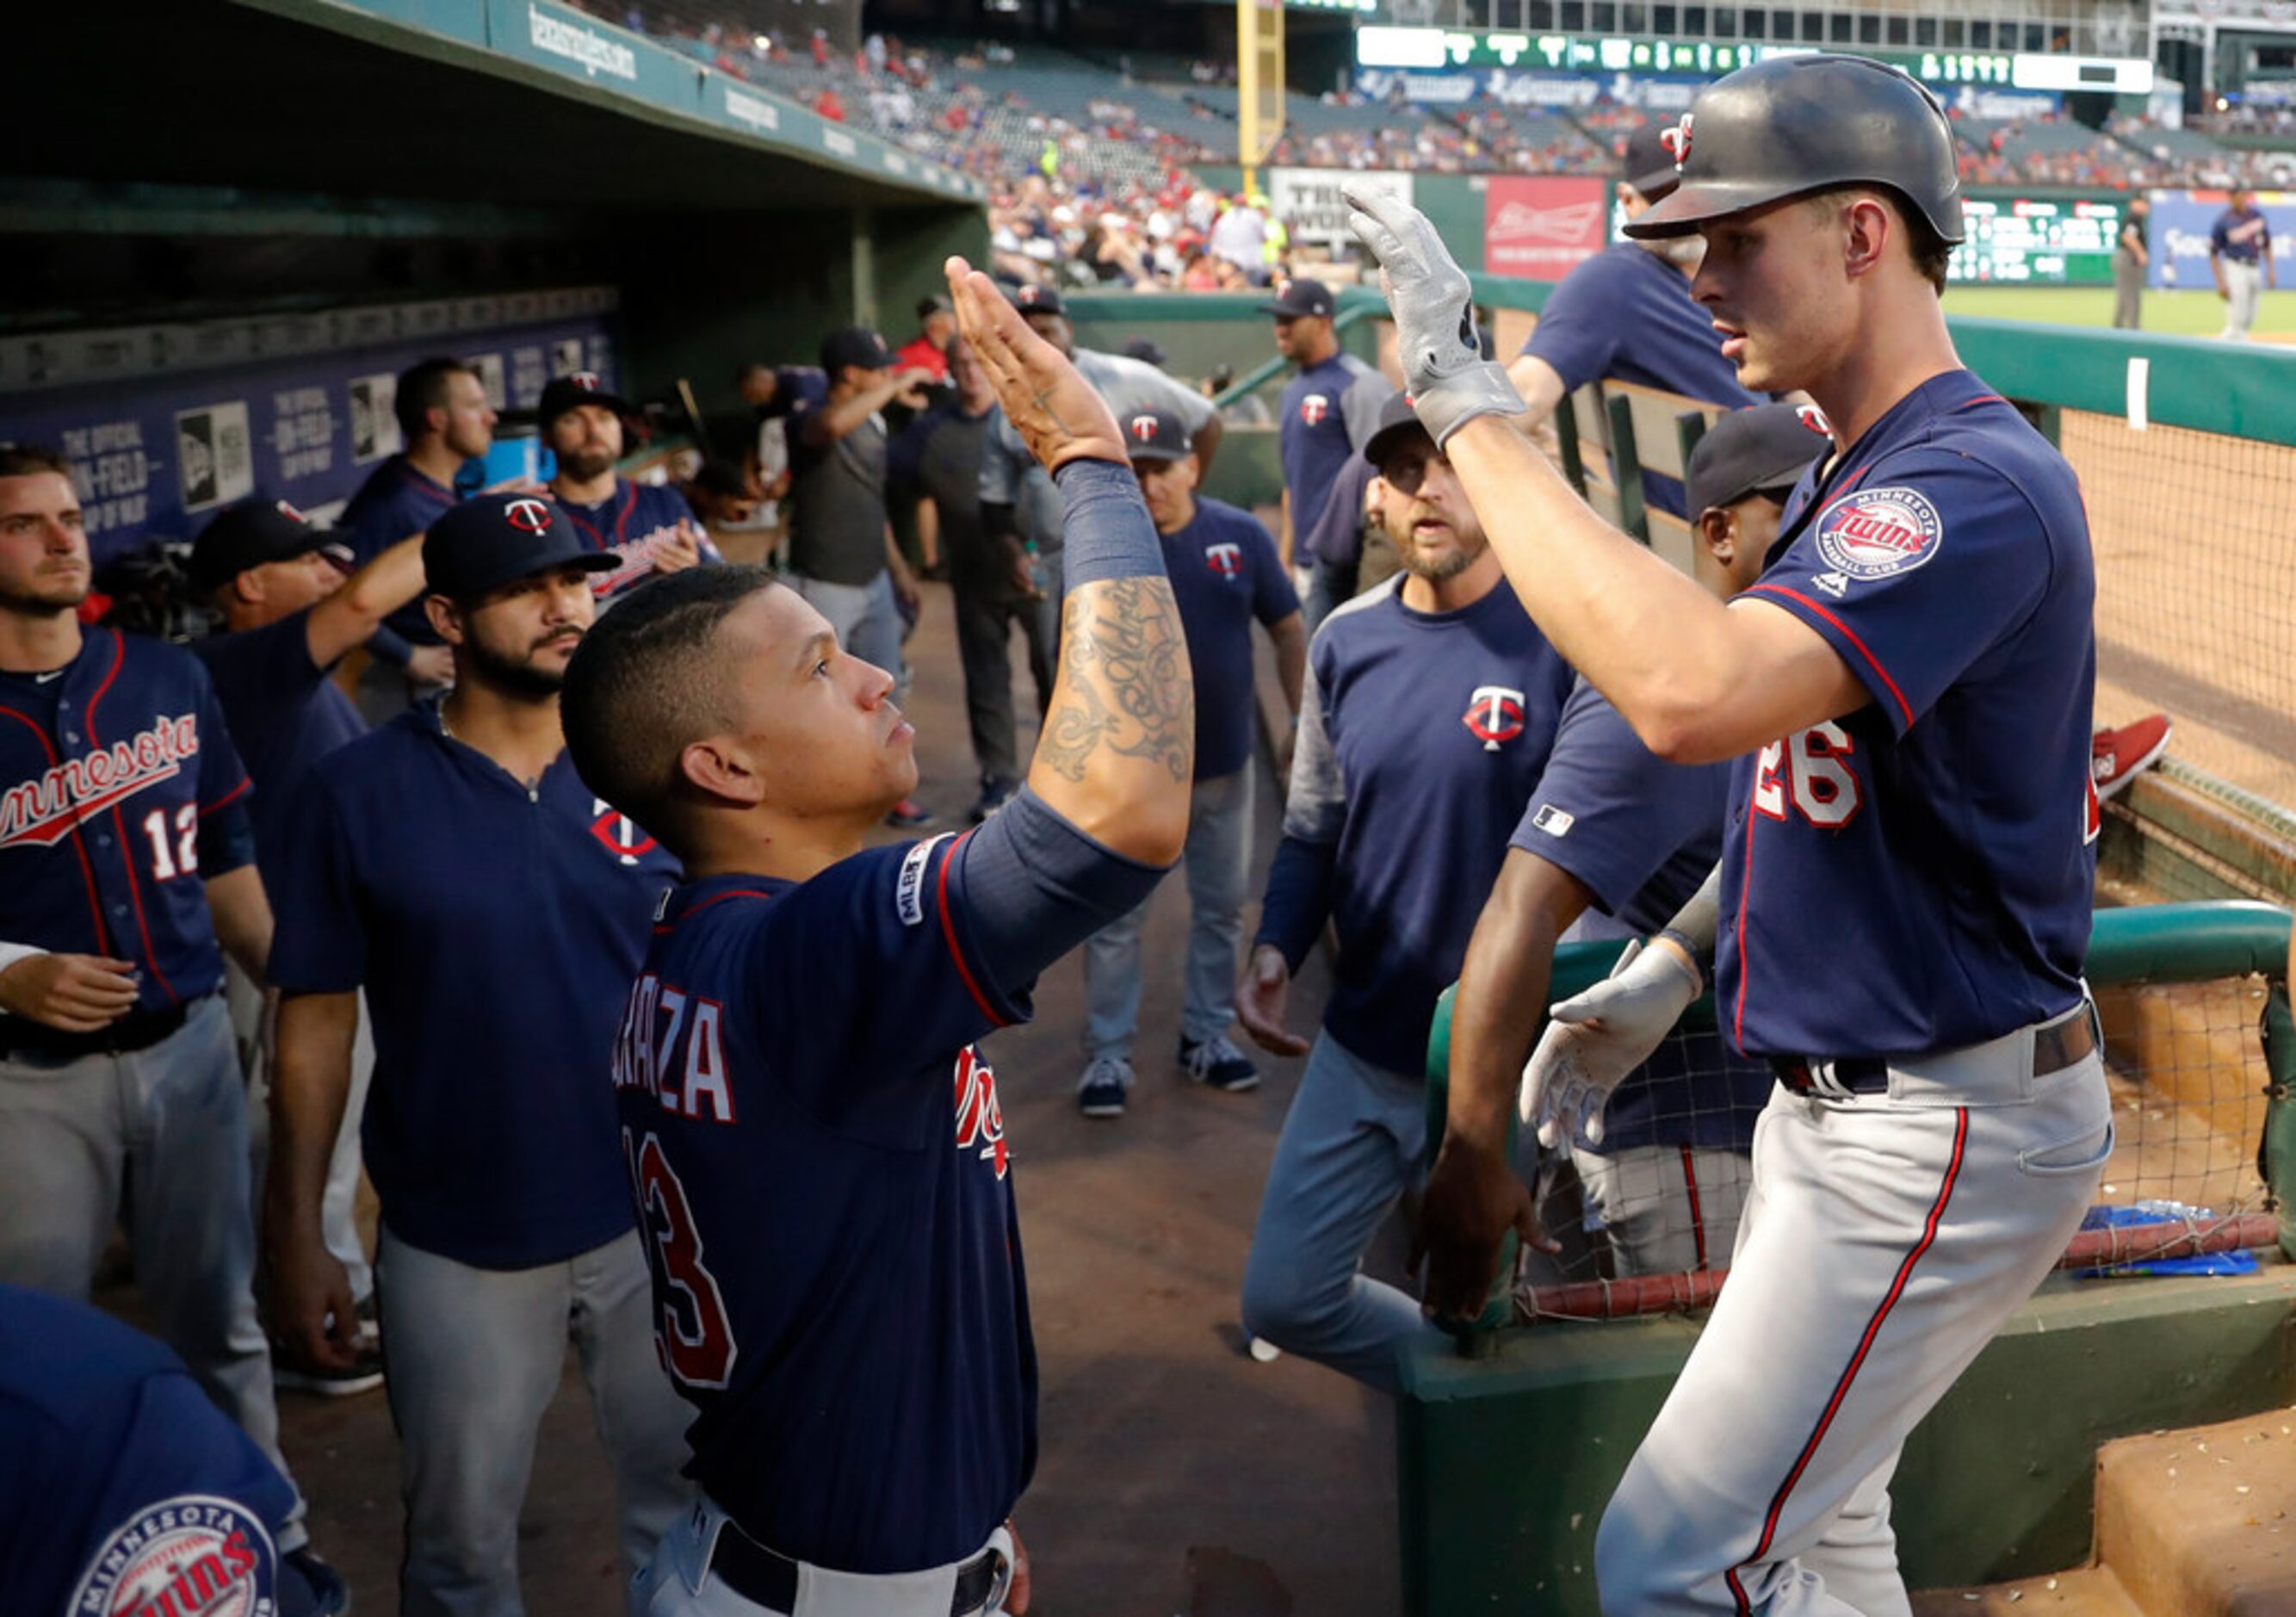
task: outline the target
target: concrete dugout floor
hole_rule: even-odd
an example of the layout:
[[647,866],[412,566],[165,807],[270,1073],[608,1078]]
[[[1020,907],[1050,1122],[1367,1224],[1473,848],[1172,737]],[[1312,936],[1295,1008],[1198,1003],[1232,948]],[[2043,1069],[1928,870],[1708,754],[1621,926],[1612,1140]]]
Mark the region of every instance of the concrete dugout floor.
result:
[[[1173,1062],[1187,910],[1184,884],[1173,879],[1155,898],[1143,948],[1148,972],[1133,1104],[1120,1122],[1087,1121],[1074,1110],[1082,1014],[1080,964],[1062,961],[1039,984],[1037,1022],[988,1040],[1012,1144],[1043,1381],[1041,1464],[1016,1516],[1035,1561],[1037,1611],[1050,1617],[1388,1617],[1399,1609],[1391,1409],[1335,1373],[1289,1358],[1264,1366],[1242,1353],[1236,1297],[1265,1173],[1300,1065],[1257,1053],[1265,1082],[1250,1096],[1223,1096],[1191,1087]],[[397,1447],[381,1393],[334,1401],[282,1392],[284,1445],[310,1502],[314,1546],[342,1568],[366,1617],[395,1612],[400,1538]],[[595,1446],[586,1393],[570,1357],[564,1386],[545,1421],[521,1530],[527,1610],[537,1617],[620,1617],[610,1478]],[[923,799],[942,827],[961,827],[975,791],[947,587],[928,585],[924,619],[910,647]],[[1254,894],[1274,849],[1280,802],[1267,765],[1259,762]],[[1294,1026],[1311,1030],[1325,988],[1320,959],[1294,985]],[[1401,1252],[1391,1227],[1377,1268],[1392,1274]],[[1015,688],[1024,712],[1034,709],[1016,657]]]

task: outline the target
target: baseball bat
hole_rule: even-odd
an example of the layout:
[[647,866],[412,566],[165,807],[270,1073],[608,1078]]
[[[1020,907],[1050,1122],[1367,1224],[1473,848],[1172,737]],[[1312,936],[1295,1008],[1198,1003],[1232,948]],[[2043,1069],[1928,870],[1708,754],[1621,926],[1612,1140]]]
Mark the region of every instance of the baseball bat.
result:
[[676,380],[676,386],[682,406],[688,418],[693,439],[698,455],[702,464],[707,464],[714,458],[706,430],[688,380],[682,376]]

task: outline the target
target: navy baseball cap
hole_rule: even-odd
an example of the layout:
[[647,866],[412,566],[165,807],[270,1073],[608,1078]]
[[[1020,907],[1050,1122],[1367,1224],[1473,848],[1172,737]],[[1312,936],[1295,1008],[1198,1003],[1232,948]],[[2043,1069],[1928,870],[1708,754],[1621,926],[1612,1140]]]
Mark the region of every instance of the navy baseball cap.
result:
[[584,405],[600,405],[620,414],[630,414],[631,407],[628,403],[606,387],[602,377],[594,372],[578,371],[552,380],[543,390],[537,409],[537,421],[545,431],[559,417]]
[[1384,399],[1375,429],[1364,446],[1364,456],[1374,467],[1382,469],[1385,461],[1408,435],[1416,433],[1431,440],[1406,393],[1398,390]]
[[870,327],[856,325],[836,329],[823,340],[819,353],[820,366],[833,382],[848,365],[878,370],[891,367],[897,361],[882,335]]
[[252,567],[299,558],[325,546],[330,538],[286,500],[257,497],[238,503],[217,515],[196,538],[186,568],[193,586],[202,593],[211,592]]
[[1125,356],[1160,368],[1168,362],[1168,353],[1152,338],[1137,337],[1128,341],[1122,351]]
[[429,590],[457,601],[470,600],[515,581],[563,566],[576,566],[590,571],[608,571],[619,564],[619,556],[587,547],[562,512],[550,500],[535,495],[481,494],[458,504],[432,522],[424,538],[422,555]]
[[1824,416],[1815,406],[1768,404],[1729,411],[1698,441],[1685,468],[1687,509],[1693,517],[1708,509],[1726,508],[1757,494],[1789,491],[1812,463],[1834,447]]
[[1674,158],[1662,143],[1662,136],[1674,127],[1652,119],[1630,132],[1624,145],[1620,178],[1650,202],[1657,202],[1670,194],[1680,183],[1680,175]]
[[1129,459],[1134,463],[1168,463],[1185,458],[1193,452],[1190,433],[1177,415],[1166,410],[1153,410],[1131,415],[1125,423],[1125,435]]
[[1278,283],[1275,300],[1270,303],[1259,306],[1259,312],[1283,317],[1314,316],[1330,318],[1336,313],[1336,302],[1333,293],[1324,283],[1311,278],[1295,278]]
[[1061,293],[1056,287],[1025,283],[1014,291],[1013,301],[1023,315],[1033,314],[1065,315],[1067,311]]

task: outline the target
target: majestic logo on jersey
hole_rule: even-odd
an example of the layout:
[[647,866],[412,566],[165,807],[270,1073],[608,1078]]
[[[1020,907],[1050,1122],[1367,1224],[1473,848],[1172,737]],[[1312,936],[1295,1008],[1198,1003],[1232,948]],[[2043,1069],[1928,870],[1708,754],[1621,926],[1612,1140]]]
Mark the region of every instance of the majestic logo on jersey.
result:
[[1495,685],[1476,686],[1463,721],[1468,729],[1483,742],[1486,751],[1498,751],[1503,744],[1520,736],[1524,731],[1524,694],[1520,690]]
[[1661,146],[1674,160],[1678,169],[1686,160],[1692,150],[1693,114],[1685,111],[1676,127],[1660,133],[1659,140]]
[[200,751],[196,718],[187,715],[158,718],[148,730],[130,740],[62,762],[0,794],[0,846],[56,846],[80,821],[181,773],[184,764]]
[[1302,400],[1299,411],[1300,421],[1311,427],[1320,424],[1329,414],[1330,403],[1327,395],[1317,393],[1307,395]]
[[1830,568],[1851,579],[1873,579],[1907,571],[1922,566],[1937,553],[1942,538],[1942,523],[1936,508],[1919,490],[1897,487],[1851,493],[1821,513],[1815,529],[1815,544]]
[[1210,570],[1225,578],[1232,579],[1239,575],[1242,569],[1241,546],[1236,543],[1224,541],[1207,546],[1205,552],[1206,564]]
[[111,1533],[100,1546],[65,1611],[74,1617],[274,1617],[276,1551],[264,1523],[236,1502],[212,1495],[183,1495],[145,1509]]
[[629,818],[615,810],[603,800],[594,798],[594,815],[597,816],[591,829],[591,833],[625,865],[634,865],[657,846],[655,840]]
[[548,505],[539,499],[521,498],[510,502],[504,508],[504,517],[514,528],[529,534],[540,534],[548,530],[552,525],[553,518]]
[[977,1150],[980,1160],[993,1161],[995,1175],[1002,1180],[1007,1174],[1008,1153],[993,1068],[969,1045],[958,1055],[954,1075],[956,1148],[961,1151]]

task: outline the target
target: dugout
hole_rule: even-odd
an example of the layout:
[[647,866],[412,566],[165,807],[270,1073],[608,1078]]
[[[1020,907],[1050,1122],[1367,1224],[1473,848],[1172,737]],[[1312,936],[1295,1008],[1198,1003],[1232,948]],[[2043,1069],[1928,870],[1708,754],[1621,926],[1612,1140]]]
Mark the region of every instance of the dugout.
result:
[[320,510],[349,494],[382,454],[373,425],[389,414],[360,384],[437,351],[478,359],[503,407],[529,407],[551,373],[598,369],[634,399],[669,399],[688,377],[720,447],[737,447],[747,424],[732,372],[742,359],[810,363],[823,332],[856,319],[879,324],[898,344],[949,251],[981,256],[988,236],[978,183],[757,88],[687,53],[543,0],[187,0],[167,7],[41,6],[19,26],[20,110],[0,196],[0,437],[72,440],[100,549],[187,535],[211,510],[253,486]]

